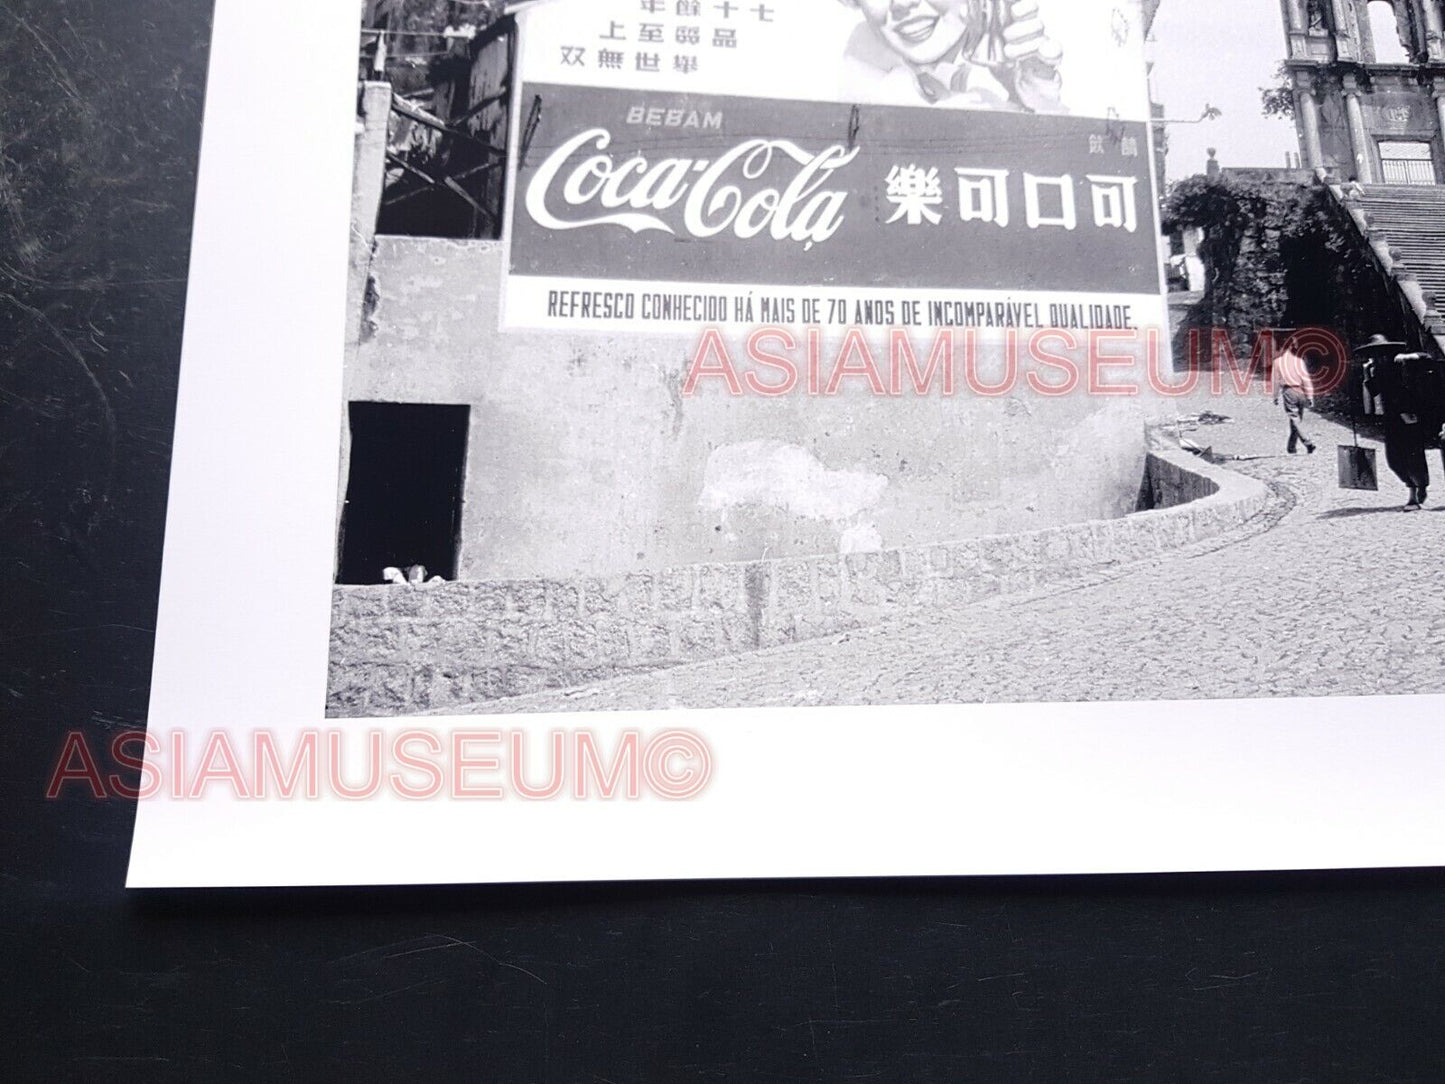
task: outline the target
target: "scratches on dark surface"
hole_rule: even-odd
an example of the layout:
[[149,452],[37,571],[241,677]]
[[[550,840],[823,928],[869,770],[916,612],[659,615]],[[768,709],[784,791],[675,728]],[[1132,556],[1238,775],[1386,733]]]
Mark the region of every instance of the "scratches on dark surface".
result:
[[426,939],[430,941],[435,940],[441,942],[426,945],[387,955],[384,959],[394,959],[413,954],[458,948],[469,950],[479,955],[495,966],[518,972],[545,987],[550,985],[534,972],[522,967],[499,959],[480,947],[475,941],[462,940],[445,934],[438,934]]
[[[122,889],[133,809],[123,803],[41,799],[67,729],[120,730],[142,722],[148,683],[210,12],[205,0],[0,0],[0,345],[0,533],[8,573],[0,608],[0,718],[8,742],[0,766],[1,1015],[14,1039],[4,1067],[9,1080],[482,1080],[521,1084],[878,1080],[918,1082],[1433,1082],[1445,1079],[1445,877],[1435,873],[1265,877],[741,885],[639,885],[126,895]],[[946,846],[965,825],[914,824]],[[277,41],[304,66],[307,42]]]
[[474,953],[495,967],[517,972],[546,988],[549,984],[534,972],[518,965],[501,960],[484,949],[474,940],[464,940],[447,934],[439,933],[389,944],[347,955],[337,960],[335,964],[352,964],[365,960],[391,961],[426,954],[459,949]]
[[[85,354],[46,314],[22,301],[11,294],[0,292],[0,301],[14,306],[32,318],[48,331],[53,340],[61,349],[61,354],[75,364],[93,393],[101,414],[103,431],[103,465],[98,476],[98,491],[89,495],[86,502],[90,506],[86,519],[80,526],[81,532],[87,537],[93,532],[98,518],[107,502],[114,473],[116,456],[116,418],[108,391],[96,374]],[[88,340],[97,352],[104,353],[104,347],[93,336]]]
[[415,991],[440,985],[442,980],[424,980],[401,987],[394,990],[389,990],[366,997],[354,999],[339,999],[332,1003],[343,1006],[358,1006],[370,1004]]
[[[84,699],[103,688],[106,717],[143,720],[164,508],[206,55],[209,4],[186,0],[62,0],[0,0],[0,533],[11,572],[0,616],[0,685],[14,692],[15,708],[83,725],[94,709]],[[80,697],[73,678],[83,673],[86,687]]]

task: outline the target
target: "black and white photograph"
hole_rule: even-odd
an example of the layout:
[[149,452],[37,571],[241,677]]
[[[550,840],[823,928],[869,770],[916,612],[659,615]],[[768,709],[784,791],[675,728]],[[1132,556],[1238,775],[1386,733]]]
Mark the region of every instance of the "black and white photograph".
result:
[[1445,2],[1414,0],[0,0],[0,715],[8,736],[0,789],[0,1002],[10,1081],[478,1080],[540,1084],[821,1081],[1433,1084],[1445,1078],[1445,583]]
[[[146,729],[121,728],[104,744],[68,730],[46,788],[138,801],[127,879],[132,889],[1141,872],[1419,866],[1438,857],[1442,610],[1433,573],[1445,409],[1440,306],[1441,48],[1438,5],[1246,3],[1208,9],[1142,0],[714,0],[332,0],[287,22],[309,43],[297,80],[240,0],[218,0],[208,64]],[[282,139],[306,168],[258,168]],[[907,825],[968,825],[945,845]],[[801,851],[778,826],[813,826]],[[988,831],[1001,807],[1031,812]]]
[[1445,611],[1432,569],[1444,507],[1430,491],[1445,421],[1441,14],[1434,3],[1234,3],[1227,15],[1159,2],[815,0],[745,5],[558,0],[491,6],[378,0],[362,12],[328,715],[340,717],[799,706],[1350,696],[1445,692]]

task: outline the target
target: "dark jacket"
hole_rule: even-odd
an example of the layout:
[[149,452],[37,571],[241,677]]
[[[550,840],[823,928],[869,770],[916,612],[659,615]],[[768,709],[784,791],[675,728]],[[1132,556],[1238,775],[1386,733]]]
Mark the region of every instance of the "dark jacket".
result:
[[1364,370],[1365,385],[1370,394],[1381,399],[1387,427],[1410,426],[1418,425],[1427,431],[1427,439],[1434,439],[1445,419],[1445,365],[1430,355],[1406,353],[1368,363]]

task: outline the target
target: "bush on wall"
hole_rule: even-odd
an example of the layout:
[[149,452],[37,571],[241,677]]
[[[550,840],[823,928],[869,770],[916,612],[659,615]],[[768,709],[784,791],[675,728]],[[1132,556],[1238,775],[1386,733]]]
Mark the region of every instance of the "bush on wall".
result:
[[1176,356],[1187,357],[1187,336],[1192,329],[1226,329],[1237,352],[1247,353],[1261,330],[1321,326],[1331,328],[1349,343],[1379,329],[1396,337],[1410,334],[1367,247],[1323,186],[1226,174],[1198,175],[1177,183],[1170,191],[1165,210],[1165,230],[1202,229],[1200,256],[1206,266],[1206,290],[1181,325]]

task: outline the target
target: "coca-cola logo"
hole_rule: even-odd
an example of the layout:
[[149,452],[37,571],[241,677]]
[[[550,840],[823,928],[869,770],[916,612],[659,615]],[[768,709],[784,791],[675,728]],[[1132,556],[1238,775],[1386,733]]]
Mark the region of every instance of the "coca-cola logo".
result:
[[[811,246],[829,240],[843,224],[848,190],[827,187],[834,174],[854,160],[860,151],[834,145],[814,154],[788,140],[758,138],[745,141],[715,159],[665,158],[652,161],[640,153],[620,160],[607,152],[612,142],[612,132],[600,127],[584,131],[560,145],[538,168],[526,189],[525,206],[530,218],[543,228],[561,231],[611,225],[639,234],[653,230],[705,239],[728,233],[745,240],[761,236]],[[784,169],[792,175],[783,183]]]

